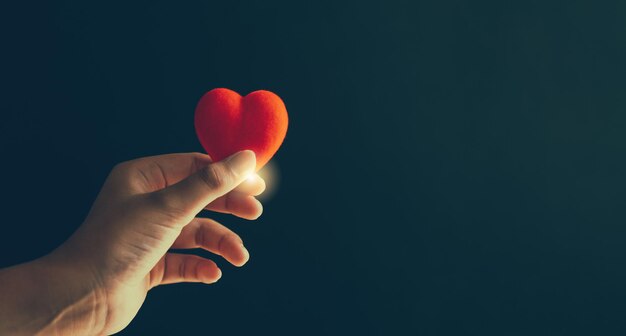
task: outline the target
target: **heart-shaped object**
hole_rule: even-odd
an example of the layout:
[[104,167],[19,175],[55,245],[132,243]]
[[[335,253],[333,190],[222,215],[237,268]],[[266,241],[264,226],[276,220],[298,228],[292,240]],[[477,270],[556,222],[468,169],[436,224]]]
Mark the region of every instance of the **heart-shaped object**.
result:
[[274,93],[262,90],[253,92],[243,97],[234,91],[223,88],[216,88],[203,95],[198,104],[195,111],[195,129],[200,142],[213,161],[219,161],[239,151],[249,149],[255,152],[257,160],[256,170],[261,169],[271,158],[281,145],[287,132],[288,118],[286,108],[282,100]]

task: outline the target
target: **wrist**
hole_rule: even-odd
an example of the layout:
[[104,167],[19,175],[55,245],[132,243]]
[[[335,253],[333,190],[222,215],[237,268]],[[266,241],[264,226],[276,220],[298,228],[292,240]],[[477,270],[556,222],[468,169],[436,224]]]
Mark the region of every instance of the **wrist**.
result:
[[[54,319],[49,328],[57,334],[64,335],[97,335],[102,334],[106,327],[108,312],[107,298],[106,291],[88,258],[84,258],[85,254],[74,251],[70,248],[66,248],[68,244],[64,244],[52,253],[38,260],[41,264],[41,273],[50,277],[51,283],[46,278],[43,282],[50,288],[46,292],[55,304],[51,310]],[[49,332],[43,332],[46,336]]]
[[4,303],[0,303],[0,333],[20,335],[29,335],[36,334],[47,335],[51,334],[74,335],[86,335],[101,334],[105,327],[107,311],[106,302],[103,293],[77,264],[69,262],[62,262],[54,254],[4,270],[0,276],[0,282],[5,287],[1,289]]

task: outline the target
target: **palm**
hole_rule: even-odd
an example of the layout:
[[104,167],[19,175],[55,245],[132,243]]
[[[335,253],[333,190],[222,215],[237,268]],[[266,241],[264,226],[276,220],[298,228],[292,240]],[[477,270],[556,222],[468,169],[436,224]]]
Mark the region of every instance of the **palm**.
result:
[[[93,239],[95,229],[100,239],[96,240],[81,237],[80,241],[91,241],[90,250],[110,251],[106,254],[98,256],[101,261],[99,273],[105,284],[109,313],[106,332],[110,333],[120,331],[132,320],[143,303],[148,291],[155,286],[180,282],[194,282],[213,283],[221,277],[221,271],[213,261],[193,255],[167,252],[171,248],[184,249],[201,248],[222,256],[235,266],[242,266],[248,259],[248,251],[244,248],[240,237],[224,226],[210,219],[195,217],[200,210],[205,209],[229,213],[252,220],[260,215],[261,205],[253,196],[261,193],[265,187],[263,179],[257,178],[251,182],[242,183],[234,190],[212,200],[209,204],[174,204],[160,195],[165,190],[176,188],[177,184],[211,162],[205,154],[174,154],[137,160],[119,166],[108,178],[86,221],[84,230]],[[123,210],[112,212],[112,208]]]

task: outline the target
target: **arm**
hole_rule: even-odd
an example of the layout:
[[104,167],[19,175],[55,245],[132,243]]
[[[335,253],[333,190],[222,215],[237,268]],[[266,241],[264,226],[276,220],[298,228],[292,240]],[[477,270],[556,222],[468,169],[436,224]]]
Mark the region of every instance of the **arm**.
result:
[[229,229],[213,220],[195,216],[203,209],[227,213],[248,219],[256,219],[262,213],[262,205],[254,198],[265,189],[264,181],[254,174],[255,157],[252,151],[242,151],[222,161],[213,163],[207,155],[194,153],[165,155],[140,159],[120,164],[110,174],[83,224],[64,244],[45,257],[0,271],[0,335],[56,335],[96,335],[116,333],[126,327],[135,316],[150,289],[159,285],[182,282],[215,283],[221,276],[221,271],[213,261],[194,255],[167,252],[170,248],[185,249],[202,248],[223,257],[236,267],[247,263],[249,256],[240,237]]
[[106,313],[102,294],[96,290],[97,286],[92,283],[82,283],[80,279],[86,279],[77,268],[67,262],[58,263],[50,256],[5,269],[0,270],[0,323],[0,334],[13,335],[64,335],[79,334],[85,330],[103,330]]

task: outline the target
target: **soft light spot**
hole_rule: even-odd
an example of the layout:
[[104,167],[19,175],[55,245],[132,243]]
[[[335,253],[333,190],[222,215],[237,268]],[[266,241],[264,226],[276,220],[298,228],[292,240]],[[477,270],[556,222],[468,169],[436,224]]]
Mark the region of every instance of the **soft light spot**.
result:
[[275,161],[270,161],[259,171],[256,173],[266,182],[266,190],[260,195],[256,197],[263,201],[270,199],[276,191],[278,187],[280,180],[280,175],[278,166]]

